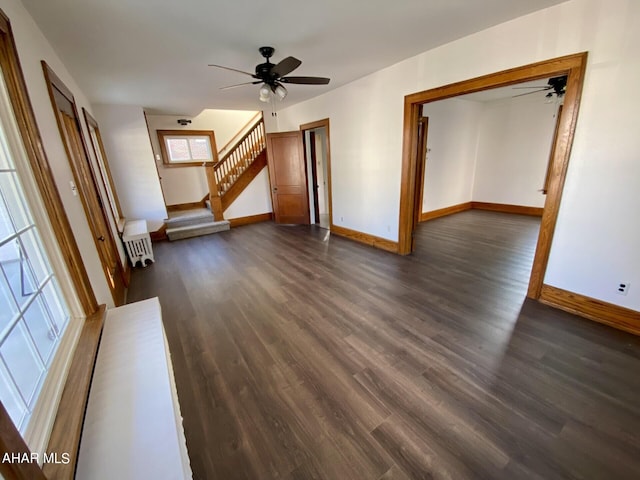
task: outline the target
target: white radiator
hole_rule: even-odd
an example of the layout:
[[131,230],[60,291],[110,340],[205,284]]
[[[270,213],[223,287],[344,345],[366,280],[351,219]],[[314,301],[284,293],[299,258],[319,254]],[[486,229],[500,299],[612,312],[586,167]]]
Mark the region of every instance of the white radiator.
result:
[[146,220],[135,220],[133,221],[127,221],[122,235],[122,239],[125,245],[132,267],[135,267],[138,261],[144,267],[147,261],[154,262],[152,246]]

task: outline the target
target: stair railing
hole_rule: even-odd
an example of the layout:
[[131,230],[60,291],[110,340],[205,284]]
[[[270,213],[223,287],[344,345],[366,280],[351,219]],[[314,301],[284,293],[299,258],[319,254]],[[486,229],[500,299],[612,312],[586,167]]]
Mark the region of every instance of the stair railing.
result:
[[217,162],[213,168],[219,196],[222,196],[242,173],[266,147],[266,137],[263,117],[261,113],[253,125],[243,136],[239,138],[234,147],[224,154],[221,159]]

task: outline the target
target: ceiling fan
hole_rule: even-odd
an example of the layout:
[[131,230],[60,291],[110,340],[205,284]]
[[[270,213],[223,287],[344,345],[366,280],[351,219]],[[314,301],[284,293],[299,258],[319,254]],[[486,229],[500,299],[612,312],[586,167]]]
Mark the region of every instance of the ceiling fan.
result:
[[563,76],[553,77],[549,79],[546,86],[538,86],[516,87],[512,87],[515,89],[538,89],[533,91],[513,96],[512,98],[527,95],[544,91],[550,91],[544,96],[547,98],[552,98],[554,94],[559,98],[565,95],[566,90],[567,76],[565,75]]
[[281,100],[286,97],[287,91],[283,84],[327,85],[331,79],[323,77],[295,76],[286,76],[300,66],[302,62],[296,58],[290,56],[275,64],[271,63],[269,60],[273,55],[275,51],[274,47],[264,46],[259,48],[260,54],[267,60],[263,63],[256,65],[255,69],[255,73],[252,73],[229,67],[213,64],[209,64],[209,66],[220,68],[248,75],[257,80],[228,86],[220,88],[223,90],[234,88],[246,85],[250,85],[264,83],[260,90],[260,100],[267,103],[274,96]]

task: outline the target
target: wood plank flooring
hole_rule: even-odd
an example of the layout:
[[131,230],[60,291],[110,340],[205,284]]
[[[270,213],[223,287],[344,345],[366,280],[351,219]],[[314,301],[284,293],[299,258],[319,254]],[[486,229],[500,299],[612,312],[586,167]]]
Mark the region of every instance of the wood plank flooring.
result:
[[256,224],[205,237],[154,245],[156,264],[133,270],[128,302],[159,296],[172,357],[192,467],[195,479],[385,479],[640,479],[640,338],[524,299],[538,230],[538,218],[481,211],[469,211],[424,223],[418,230],[418,250],[412,257],[401,257],[333,236],[320,227]]

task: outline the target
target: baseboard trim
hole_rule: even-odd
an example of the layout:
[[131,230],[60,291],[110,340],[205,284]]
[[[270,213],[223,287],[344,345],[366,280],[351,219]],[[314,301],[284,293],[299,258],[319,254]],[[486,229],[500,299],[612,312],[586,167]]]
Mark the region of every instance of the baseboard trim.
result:
[[539,301],[554,307],[589,319],[636,335],[640,335],[640,312],[629,309],[595,299],[548,285],[543,284]]
[[475,209],[507,213],[519,214],[542,217],[544,208],[536,207],[524,206],[507,204],[480,202],[473,201],[470,208]]
[[163,225],[157,230],[153,232],[150,232],[150,238],[152,242],[155,241],[163,241],[168,240],[167,233],[166,235],[167,225],[163,223]]
[[446,216],[468,210],[472,209],[472,202],[467,202],[427,212],[422,213],[420,218],[420,222],[422,222]]
[[337,226],[332,224],[330,227],[330,233],[343,237],[380,249],[393,253],[398,253],[398,242],[393,241],[372,235],[343,227]]
[[203,201],[187,203],[170,205],[166,205],[167,212],[175,212],[180,211],[191,210],[201,208],[206,208],[205,200],[209,199],[208,198],[208,194]]
[[235,227],[267,221],[271,221],[273,218],[273,214],[271,211],[266,213],[248,216],[229,219],[228,220],[230,223],[230,227]]

